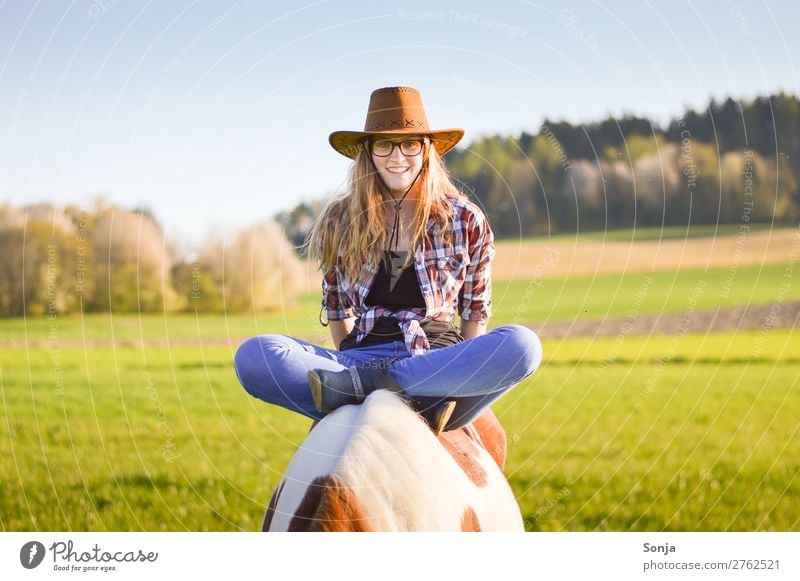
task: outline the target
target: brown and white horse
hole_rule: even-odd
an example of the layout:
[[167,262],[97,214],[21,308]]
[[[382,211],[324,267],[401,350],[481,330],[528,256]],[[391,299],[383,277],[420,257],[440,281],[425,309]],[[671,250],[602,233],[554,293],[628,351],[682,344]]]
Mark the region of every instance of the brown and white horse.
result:
[[328,415],[314,427],[291,461],[267,507],[262,530],[267,531],[524,531],[519,507],[503,473],[506,449],[505,432],[490,409],[469,426],[434,436],[425,423],[395,394],[387,390],[377,390],[360,406],[345,406]]

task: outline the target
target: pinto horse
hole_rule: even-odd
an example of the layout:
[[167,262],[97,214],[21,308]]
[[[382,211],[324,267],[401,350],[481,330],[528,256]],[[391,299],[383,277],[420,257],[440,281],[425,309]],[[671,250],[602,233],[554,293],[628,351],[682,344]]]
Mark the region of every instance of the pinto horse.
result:
[[468,426],[435,436],[424,422],[397,394],[387,390],[376,390],[360,405],[347,405],[326,416],[312,430],[291,461],[266,510],[262,531],[524,531],[520,510],[503,472],[506,450],[505,432],[490,409]]

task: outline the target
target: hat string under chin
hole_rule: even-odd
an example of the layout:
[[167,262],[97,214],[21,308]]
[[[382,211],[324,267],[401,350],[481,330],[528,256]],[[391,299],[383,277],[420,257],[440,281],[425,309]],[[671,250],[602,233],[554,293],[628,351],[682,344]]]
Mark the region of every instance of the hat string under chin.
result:
[[395,199],[388,187],[386,189],[395,204],[394,223],[393,221],[392,233],[389,240],[389,247],[391,251],[396,251],[399,244],[400,214],[401,207],[408,194],[415,184],[422,172],[427,161],[427,154],[424,159],[422,166],[409,187],[406,190],[399,200]]

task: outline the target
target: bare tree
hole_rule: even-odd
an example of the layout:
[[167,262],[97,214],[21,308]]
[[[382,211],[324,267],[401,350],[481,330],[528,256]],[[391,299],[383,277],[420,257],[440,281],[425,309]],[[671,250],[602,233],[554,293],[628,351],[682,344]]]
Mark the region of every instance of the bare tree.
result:
[[64,212],[48,204],[38,204],[19,209],[6,206],[0,209],[0,248],[4,249],[0,256],[0,315],[5,316],[56,314],[69,311],[76,303],[75,272],[76,241],[74,225]]
[[92,228],[92,243],[94,254],[95,308],[127,311],[143,311],[172,310],[176,304],[176,296],[169,280],[171,247],[167,244],[161,227],[149,213],[110,207],[100,211]]
[[640,157],[634,161],[635,194],[639,205],[638,211],[645,223],[657,223],[661,219],[664,207],[671,202],[675,196],[679,183],[679,176],[677,166],[678,147],[673,144],[668,144],[656,152]]
[[215,288],[221,289],[226,312],[260,312],[277,309],[294,302],[295,293],[300,289],[305,276],[304,268],[279,224],[273,221],[266,221],[238,233],[231,243],[225,244],[219,242],[208,244],[200,253],[200,272],[211,279]]

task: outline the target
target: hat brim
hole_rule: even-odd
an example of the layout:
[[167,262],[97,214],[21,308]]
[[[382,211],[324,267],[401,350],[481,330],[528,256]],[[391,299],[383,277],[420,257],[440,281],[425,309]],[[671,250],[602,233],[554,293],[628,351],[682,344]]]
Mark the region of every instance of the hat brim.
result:
[[420,135],[432,137],[435,149],[440,156],[451,150],[464,137],[464,130],[459,128],[453,128],[431,131],[411,132],[406,129],[390,130],[377,132],[337,131],[330,134],[329,142],[334,149],[346,157],[354,159],[361,146],[363,139],[371,137],[396,137],[400,135]]

